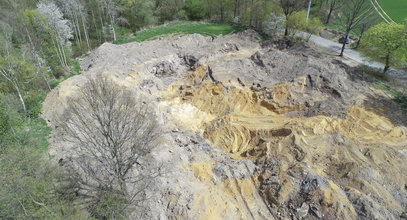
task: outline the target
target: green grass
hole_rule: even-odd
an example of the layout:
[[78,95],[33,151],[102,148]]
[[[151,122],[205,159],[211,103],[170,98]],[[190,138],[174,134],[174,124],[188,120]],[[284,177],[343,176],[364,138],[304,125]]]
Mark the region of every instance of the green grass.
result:
[[380,3],[384,11],[395,21],[399,23],[402,23],[407,17],[407,0],[379,0]]
[[362,67],[363,72],[365,72],[367,77],[369,81],[372,81],[374,87],[381,90],[390,96],[391,96],[393,101],[394,101],[401,106],[404,111],[407,111],[407,94],[400,91],[406,91],[407,87],[402,83],[398,82],[398,81],[393,79],[389,76],[376,69],[375,69],[365,66]]
[[387,83],[383,81],[376,81],[374,84],[375,87],[380,89],[384,91],[388,94],[392,96],[394,101],[400,105],[403,109],[407,111],[407,95],[395,89],[390,85]]
[[241,31],[244,29],[242,27],[234,26],[228,24],[224,24],[207,22],[197,22],[183,21],[181,22],[174,22],[167,24],[150,28],[148,29],[142,30],[134,34],[130,31],[126,29],[122,28],[118,28],[118,39],[112,43],[118,44],[122,44],[137,41],[135,42],[139,42],[156,39],[161,36],[170,35],[200,34],[206,36],[213,36],[224,35]]
[[63,81],[75,75],[77,75],[81,74],[81,70],[79,61],[77,60],[75,60],[71,68],[71,71],[67,74],[62,77],[59,78],[55,80],[50,83],[51,88],[55,88],[56,87]]

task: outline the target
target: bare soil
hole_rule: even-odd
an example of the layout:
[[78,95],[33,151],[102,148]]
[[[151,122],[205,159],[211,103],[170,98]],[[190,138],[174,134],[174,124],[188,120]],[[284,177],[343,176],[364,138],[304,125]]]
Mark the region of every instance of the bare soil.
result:
[[149,219],[402,219],[407,217],[407,146],[405,112],[383,92],[374,88],[371,81],[362,68],[347,64],[303,42],[292,42],[285,39],[260,43],[260,36],[252,30],[241,33],[214,38],[195,35],[165,38],[141,43],[131,43],[123,45],[104,44],[81,62],[84,74],[67,79],[49,94],[44,104],[44,118],[54,127],[51,139],[52,147],[50,154],[54,155],[56,160],[69,157],[73,151],[58,132],[57,122],[63,117],[66,98],[72,96],[88,77],[109,76],[118,83],[133,90],[135,95],[144,94],[146,100],[155,106],[158,119],[166,133],[165,140],[152,156],[159,163],[163,163],[167,168],[166,174],[158,179],[148,192],[153,198],[145,203],[146,212],[141,213],[135,212],[132,218]]

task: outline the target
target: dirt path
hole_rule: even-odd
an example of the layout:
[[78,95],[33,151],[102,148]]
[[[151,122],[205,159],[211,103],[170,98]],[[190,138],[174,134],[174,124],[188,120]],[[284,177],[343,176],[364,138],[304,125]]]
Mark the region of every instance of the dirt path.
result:
[[[350,59],[359,63],[370,67],[382,71],[385,65],[379,62],[373,61],[369,58],[365,56],[358,51],[353,49],[347,48],[346,48],[344,52],[344,56]],[[310,42],[311,41],[319,46],[326,48],[330,50],[339,54],[341,50],[342,46],[342,44],[337,43],[327,39],[314,35],[313,34],[310,38]],[[387,74],[394,79],[403,83],[403,84],[407,85],[407,73],[404,73],[403,71],[392,68],[390,68]],[[303,33],[299,33],[296,35],[303,37],[304,37],[308,34]]]

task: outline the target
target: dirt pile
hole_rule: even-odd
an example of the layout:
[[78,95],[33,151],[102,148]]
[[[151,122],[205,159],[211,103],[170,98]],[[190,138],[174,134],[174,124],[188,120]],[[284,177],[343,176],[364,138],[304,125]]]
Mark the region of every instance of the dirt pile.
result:
[[[44,116],[52,125],[62,116],[64,99],[75,94],[76,89],[89,76],[109,75],[119,83],[147,97],[145,101],[153,103],[163,128],[167,133],[165,142],[154,154],[154,159],[168,167],[168,173],[158,179],[149,191],[154,199],[146,203],[149,212],[133,218],[172,219],[399,219],[407,215],[407,141],[405,124],[394,119],[405,117],[405,113],[398,112],[393,118],[390,104],[378,106],[372,104],[388,98],[373,88],[360,68],[349,66],[333,58],[327,57],[306,44],[284,40],[260,44],[258,35],[251,30],[239,34],[220,37],[214,39],[197,35],[166,38],[149,42],[118,45],[104,44],[81,63],[85,73],[65,81],[47,97],[44,108]],[[69,145],[58,136],[56,127],[53,132],[51,153],[59,159],[69,154]]]
[[[353,193],[371,193],[372,188],[364,188],[354,192],[354,185],[337,185],[343,181],[355,181],[352,177],[338,171],[349,165],[350,160],[355,167],[373,166],[369,162],[367,151],[378,144],[383,146],[382,153],[389,151],[395,153],[407,145],[405,128],[396,126],[387,118],[359,105],[347,106],[340,100],[346,91],[339,91],[323,85],[321,89],[315,88],[310,77],[297,77],[289,83],[282,83],[269,88],[259,88],[259,86],[246,87],[235,83],[215,81],[205,77],[205,66],[196,70],[187,73],[185,83],[181,85],[177,84],[169,87],[166,98],[178,99],[196,108],[195,115],[190,118],[204,118],[199,115],[211,115],[204,120],[195,121],[195,126],[184,124],[186,128],[200,132],[215,146],[230,154],[235,160],[250,159],[258,166],[253,183],[269,207],[275,207],[279,217],[293,217],[294,212],[298,218],[305,217],[310,214],[309,218],[342,219],[354,219],[361,214],[352,204]],[[376,195],[391,206],[393,213],[384,211],[380,213],[376,211],[367,216],[386,219],[390,216],[401,214],[405,208],[405,199],[398,202],[389,192],[381,187],[378,193],[386,196]],[[335,117],[335,115],[318,105],[320,111],[328,111],[323,115],[310,116],[306,110],[314,107],[315,103],[325,99],[327,96],[338,102],[343,110],[343,117]],[[397,185],[390,187],[390,191],[403,192],[403,183],[406,177],[401,169],[393,167],[397,164],[388,160],[387,169],[398,169],[404,180]],[[358,179],[362,185],[371,184],[371,180]],[[376,169],[383,170],[383,165],[375,164]],[[287,113],[295,113],[296,117],[289,117]],[[391,178],[386,172],[379,174]],[[391,160],[398,158],[402,160],[402,156],[398,155]],[[195,77],[202,80],[190,80]]]

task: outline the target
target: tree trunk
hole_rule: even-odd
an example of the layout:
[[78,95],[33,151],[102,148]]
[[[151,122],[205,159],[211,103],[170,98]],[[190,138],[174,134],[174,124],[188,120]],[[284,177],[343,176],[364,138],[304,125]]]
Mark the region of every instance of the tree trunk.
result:
[[48,90],[51,91],[52,89],[48,81],[44,75],[42,73],[42,77],[47,86]]
[[91,49],[89,41],[89,37],[86,25],[84,16],[82,15],[84,14],[81,14],[81,18],[84,31],[84,33],[88,49],[88,51]]
[[0,70],[1,74],[10,82],[16,91],[19,98],[21,104],[25,114],[27,111],[24,99],[23,98],[19,87],[17,82],[16,81],[15,77],[12,77],[14,78],[13,80],[11,75],[12,74],[8,74],[4,71]]
[[96,20],[93,10],[91,10],[92,17],[92,21],[94,25],[96,34],[98,38],[98,41],[101,45],[102,41],[102,37],[99,30],[98,29]]
[[82,33],[81,33],[79,21],[77,13],[74,13],[74,19],[75,25],[73,25],[77,27],[77,28],[79,40],[80,43],[82,43]]
[[329,24],[332,12],[333,12],[333,8],[330,8],[329,12],[327,16],[327,18],[325,24]]
[[340,56],[343,56],[346,45],[346,41],[342,43],[342,48],[341,49]]
[[364,32],[366,28],[365,24],[364,26],[363,24],[359,38],[355,47],[356,50],[360,45],[361,40],[363,36]]
[[285,32],[284,36],[288,36],[288,28],[286,24],[285,26]]
[[383,72],[383,74],[387,74],[386,73],[390,67],[390,54],[387,54],[386,59],[385,66]]
[[237,17],[238,3],[239,0],[235,0],[234,11],[234,18],[236,18]]
[[13,86],[14,86],[17,92],[18,96],[23,108],[25,114],[26,112],[27,114],[27,111],[24,99],[23,98],[20,90],[16,82],[13,82]]
[[348,32],[345,36],[345,40],[343,41],[341,50],[340,55],[341,56],[343,56],[346,45],[346,41],[348,38],[348,34],[349,36]]
[[113,38],[115,42],[116,39],[116,34],[114,24],[114,19],[112,15],[110,15],[111,25],[112,30],[113,34]]
[[221,1],[220,11],[221,17],[221,22],[224,22],[224,8],[223,1]]
[[53,39],[54,46],[57,50],[57,54],[59,61],[62,67],[63,65],[64,67],[64,64],[61,49],[60,51],[59,43],[54,40]]
[[68,67],[67,57],[66,56],[64,46],[61,42],[59,42],[62,54],[62,57],[64,62],[64,66],[65,68]]

